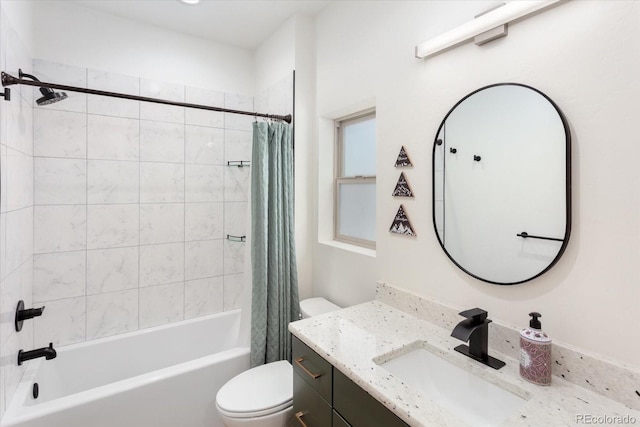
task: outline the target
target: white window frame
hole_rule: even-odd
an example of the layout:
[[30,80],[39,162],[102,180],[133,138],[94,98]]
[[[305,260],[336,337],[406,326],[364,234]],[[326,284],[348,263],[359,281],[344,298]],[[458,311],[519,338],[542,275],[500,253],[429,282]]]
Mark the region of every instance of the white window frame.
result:
[[342,184],[376,184],[376,175],[345,177],[343,169],[344,162],[343,160],[344,150],[343,131],[345,123],[351,124],[376,118],[376,112],[375,108],[371,108],[335,120],[335,137],[336,145],[334,165],[334,240],[341,242],[375,250],[376,248],[376,241],[369,240],[338,233],[340,221],[339,215],[340,209],[339,186]]

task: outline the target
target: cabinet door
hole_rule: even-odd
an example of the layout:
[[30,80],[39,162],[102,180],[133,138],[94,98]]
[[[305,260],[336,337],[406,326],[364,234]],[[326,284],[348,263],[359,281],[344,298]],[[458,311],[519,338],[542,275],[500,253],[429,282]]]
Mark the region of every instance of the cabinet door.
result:
[[333,381],[333,407],[352,427],[406,427],[407,425],[387,408],[352,381],[337,369],[334,368]]
[[293,377],[293,404],[294,420],[293,424],[298,427],[331,427],[332,411],[331,407],[306,381],[301,378],[299,374],[294,373]]

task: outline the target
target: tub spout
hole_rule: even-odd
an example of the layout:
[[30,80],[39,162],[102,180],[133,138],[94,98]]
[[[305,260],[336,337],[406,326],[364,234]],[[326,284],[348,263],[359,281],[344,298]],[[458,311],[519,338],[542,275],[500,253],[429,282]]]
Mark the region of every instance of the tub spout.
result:
[[18,365],[21,365],[25,361],[41,357],[45,357],[46,361],[54,358],[58,355],[56,351],[53,347],[53,343],[49,343],[49,346],[34,350],[28,351],[19,350],[18,355]]

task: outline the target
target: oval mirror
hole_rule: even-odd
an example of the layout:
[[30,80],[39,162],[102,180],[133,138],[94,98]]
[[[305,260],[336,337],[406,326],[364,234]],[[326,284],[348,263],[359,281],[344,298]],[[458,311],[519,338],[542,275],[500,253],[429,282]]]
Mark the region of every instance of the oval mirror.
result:
[[447,113],[438,130],[433,147],[433,220],[436,233],[443,250],[455,264],[469,275],[489,283],[508,285],[526,282],[548,271],[560,258],[568,243],[571,226],[570,161],[570,132],[563,114],[553,101],[540,91],[522,84],[504,83],[481,88],[464,97]]

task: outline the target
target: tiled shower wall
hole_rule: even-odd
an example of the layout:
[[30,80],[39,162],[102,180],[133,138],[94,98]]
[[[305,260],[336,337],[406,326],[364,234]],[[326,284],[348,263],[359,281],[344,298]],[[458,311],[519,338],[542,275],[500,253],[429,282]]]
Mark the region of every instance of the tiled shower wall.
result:
[[[227,235],[246,235],[248,188],[251,169],[225,166],[228,160],[251,160],[251,117],[68,92],[69,99],[42,108],[33,103],[33,183],[34,254],[33,259],[33,300],[35,306],[46,305],[43,316],[34,322],[35,347],[51,342],[60,346],[237,308],[241,291],[245,244],[226,240]],[[34,60],[33,71],[40,80],[96,89],[249,111],[253,111],[253,98],[89,69]]]
[[[13,396],[24,371],[24,366],[18,366],[16,357],[19,349],[33,349],[33,325],[26,321],[21,332],[16,332],[14,328],[14,317],[17,303],[21,298],[30,307],[33,284],[33,118],[30,89],[12,86],[10,102],[0,98],[0,313],[0,417]],[[4,8],[0,8],[0,63],[3,71],[16,74],[21,63],[25,72],[31,72],[31,56],[18,34],[8,20]]]

